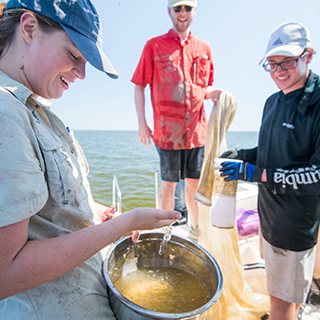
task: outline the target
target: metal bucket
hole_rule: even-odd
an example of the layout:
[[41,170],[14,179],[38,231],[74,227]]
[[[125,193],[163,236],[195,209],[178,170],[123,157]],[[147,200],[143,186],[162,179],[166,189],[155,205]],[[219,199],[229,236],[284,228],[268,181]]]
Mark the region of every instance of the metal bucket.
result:
[[[113,244],[107,254],[103,268],[104,274],[108,287],[110,302],[114,313],[118,320],[173,319],[181,319],[200,320],[204,319],[208,309],[216,303],[220,296],[222,291],[223,283],[222,275],[218,264],[210,254],[198,244],[188,239],[173,234],[168,244],[168,248],[164,254],[160,256],[158,252],[160,244],[163,238],[163,233],[142,233],[138,242],[134,244],[129,236],[120,239]],[[200,279],[207,288],[210,295],[210,300],[201,307],[191,311],[182,313],[166,313],[153,311],[142,307],[125,298],[116,288],[114,284],[123,274],[127,273],[128,268],[155,267],[171,267],[180,269],[191,273]]]

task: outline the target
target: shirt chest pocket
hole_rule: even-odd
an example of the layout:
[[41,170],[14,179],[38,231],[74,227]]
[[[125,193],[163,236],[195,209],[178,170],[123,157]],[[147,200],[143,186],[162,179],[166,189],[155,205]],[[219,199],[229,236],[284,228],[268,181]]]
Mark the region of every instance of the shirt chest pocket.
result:
[[203,87],[207,87],[208,85],[210,73],[210,62],[207,57],[201,57],[197,56],[194,60],[193,65],[193,81],[194,83]]
[[178,67],[178,61],[172,58],[168,57],[162,57],[161,59],[157,59],[155,62],[155,66],[157,70],[155,73],[159,78],[160,83],[172,85],[174,83],[180,82],[180,81],[182,77]]
[[55,201],[64,203],[65,204],[73,203],[79,191],[79,187],[81,182],[81,176],[78,170],[72,162],[62,143],[58,141],[52,136],[37,134],[37,138],[44,158],[46,169],[46,177],[50,195]]

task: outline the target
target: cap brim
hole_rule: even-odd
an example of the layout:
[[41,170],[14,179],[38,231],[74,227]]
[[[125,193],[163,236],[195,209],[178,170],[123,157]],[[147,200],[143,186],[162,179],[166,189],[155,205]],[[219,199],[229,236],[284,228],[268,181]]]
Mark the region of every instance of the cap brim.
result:
[[193,2],[195,1],[189,1],[185,0],[187,1],[180,1],[176,3],[172,6],[172,8],[180,5],[187,5],[192,7],[196,7],[195,3]]
[[92,66],[101,71],[106,73],[110,77],[116,80],[119,76],[100,46],[96,43],[82,35],[73,29],[61,24],[63,28],[67,33],[75,45],[84,57]]
[[283,56],[294,57],[298,56],[302,54],[305,48],[301,47],[302,46],[288,45],[283,45],[285,46],[280,46],[273,49],[266,53],[265,55],[259,63],[260,64],[267,58],[273,56]]

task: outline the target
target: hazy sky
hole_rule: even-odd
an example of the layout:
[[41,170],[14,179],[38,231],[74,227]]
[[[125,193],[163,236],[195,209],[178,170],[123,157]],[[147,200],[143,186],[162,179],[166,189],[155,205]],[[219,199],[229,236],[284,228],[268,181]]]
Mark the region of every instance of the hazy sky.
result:
[[[198,0],[197,13],[191,26],[191,30],[194,35],[205,40],[211,45],[215,68],[214,87],[225,89],[236,97],[238,104],[237,113],[229,130],[236,131],[258,131],[264,102],[268,96],[277,90],[269,74],[265,72],[259,63],[265,52],[270,35],[277,26],[288,21],[298,21],[310,29],[313,48],[318,51],[309,67],[315,72],[320,74],[320,0],[303,1],[299,0]],[[171,21],[167,12],[167,0],[93,0],[102,20],[103,30],[103,47],[105,52],[120,76],[116,81],[87,64],[87,75],[85,80],[77,80],[59,100],[52,100],[52,109],[71,129],[104,130],[137,130],[137,120],[134,103],[134,86],[130,81],[139,60],[143,47],[149,38],[166,33],[171,27]],[[152,110],[150,102],[149,88],[146,92],[148,124],[152,127]],[[211,101],[205,101],[205,107],[209,118],[212,105]]]

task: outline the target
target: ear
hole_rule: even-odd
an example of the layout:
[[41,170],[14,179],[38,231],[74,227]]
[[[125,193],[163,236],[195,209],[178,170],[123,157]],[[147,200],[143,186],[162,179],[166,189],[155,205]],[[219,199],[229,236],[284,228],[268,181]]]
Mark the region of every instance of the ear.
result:
[[23,13],[20,19],[20,29],[22,37],[27,44],[31,44],[34,39],[36,31],[38,30],[38,22],[35,16],[30,12],[26,12],[24,13]]
[[314,53],[314,52],[313,48],[310,48],[307,58],[306,62],[308,65],[311,61],[313,57]]
[[167,10],[168,10],[169,17],[171,18],[171,10],[168,6]]

